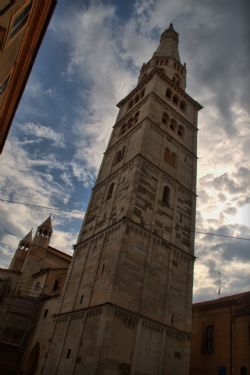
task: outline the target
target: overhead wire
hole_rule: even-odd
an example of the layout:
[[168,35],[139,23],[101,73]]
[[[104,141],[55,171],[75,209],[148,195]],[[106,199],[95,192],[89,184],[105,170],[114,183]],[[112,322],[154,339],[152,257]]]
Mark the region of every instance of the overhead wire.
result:
[[[149,223],[144,223],[145,226],[157,227],[160,228],[172,230],[177,230],[175,231],[182,230],[188,232],[205,235],[212,236],[220,237],[224,238],[241,240],[248,241],[250,241],[250,238],[234,236],[231,236],[218,233],[206,232],[201,231],[197,230],[187,230],[180,225],[179,225],[175,228],[162,225],[151,224]],[[86,217],[86,213],[74,210],[68,210],[60,208],[33,204],[25,202],[17,201],[6,199],[0,198],[0,201],[5,203],[18,204],[26,206],[33,208],[38,208],[50,210],[55,211],[64,212],[68,213],[79,214]],[[90,217],[96,218],[100,218],[108,221],[112,219],[98,215],[90,215]]]

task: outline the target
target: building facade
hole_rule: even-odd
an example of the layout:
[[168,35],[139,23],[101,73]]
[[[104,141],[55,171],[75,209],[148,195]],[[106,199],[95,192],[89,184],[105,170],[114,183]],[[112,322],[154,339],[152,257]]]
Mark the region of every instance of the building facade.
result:
[[13,118],[24,89],[46,29],[56,4],[56,0],[1,0],[0,3],[0,153],[2,152]]
[[199,303],[193,304],[193,325],[190,375],[246,375],[250,374],[250,292],[248,292]]
[[186,93],[186,66],[181,63],[178,48],[178,34],[171,25],[161,36],[160,44],[150,61],[142,66],[137,85],[118,105],[119,111],[107,149],[105,153],[76,246],[58,310],[47,356],[44,361],[42,374],[127,374],[154,375],[159,374],[180,375],[189,373],[192,293],[194,253],[194,238],[196,191],[197,143],[197,114],[202,107]]
[[[50,327],[53,322],[51,318],[55,312],[71,259],[70,256],[50,246],[49,244],[52,233],[52,227],[50,216],[47,220],[39,226],[33,240],[31,231],[20,242],[18,247],[15,252],[10,265],[9,269],[0,269],[0,371],[1,375],[10,374],[17,374],[20,368],[23,355],[26,351],[30,355],[25,359],[24,372],[33,375],[38,366],[38,360],[40,355],[44,355],[48,341]],[[36,335],[37,330],[39,330],[39,342],[32,356],[30,353],[37,342]]]

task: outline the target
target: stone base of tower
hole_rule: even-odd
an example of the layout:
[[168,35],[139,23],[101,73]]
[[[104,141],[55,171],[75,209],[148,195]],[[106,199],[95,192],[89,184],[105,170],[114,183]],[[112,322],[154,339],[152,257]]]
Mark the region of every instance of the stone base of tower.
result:
[[189,366],[190,335],[173,327],[166,326],[111,304],[105,304],[100,306],[57,316],[54,333],[48,356],[43,368],[43,374],[50,375],[56,374],[65,375],[75,374],[94,375],[116,375],[120,374],[141,375],[187,375]]

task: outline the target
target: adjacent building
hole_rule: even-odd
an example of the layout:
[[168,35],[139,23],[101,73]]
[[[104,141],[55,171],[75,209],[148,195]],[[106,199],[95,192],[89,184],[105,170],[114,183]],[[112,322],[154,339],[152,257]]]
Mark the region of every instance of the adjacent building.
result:
[[2,0],[0,2],[0,153],[2,152],[12,121],[30,73],[39,48],[53,11],[57,0]]
[[193,318],[191,364],[190,375],[245,375],[250,374],[250,292],[248,292],[220,298],[214,300],[193,304]]
[[194,246],[197,154],[197,115],[202,106],[186,93],[186,65],[182,64],[178,49],[179,37],[172,24],[162,33],[160,43],[152,58],[142,66],[137,85],[118,105],[119,111],[90,200],[87,212],[74,252],[73,258],[55,319],[55,326],[49,340],[49,346],[39,365],[42,373],[47,375],[94,374],[183,375],[189,373]]
[[49,217],[39,226],[33,239],[31,231],[21,240],[8,269],[0,269],[0,373],[4,375],[7,374],[16,374],[20,368],[21,360],[25,351],[30,352],[29,347],[36,338],[36,330],[39,329],[39,342],[41,346],[37,345],[36,350],[37,356],[30,356],[25,362],[24,370],[28,374],[33,374],[38,365],[38,359],[40,355],[44,355],[48,341],[48,337],[51,326],[51,316],[56,312],[56,308],[64,283],[68,269],[71,260],[70,256],[50,246],[49,244],[52,234],[52,228],[51,217]]

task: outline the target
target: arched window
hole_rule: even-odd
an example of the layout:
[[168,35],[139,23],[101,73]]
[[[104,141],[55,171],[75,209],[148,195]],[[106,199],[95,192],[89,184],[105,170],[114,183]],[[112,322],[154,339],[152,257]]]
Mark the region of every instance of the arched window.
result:
[[177,134],[181,137],[183,137],[184,133],[184,127],[181,125],[179,125]]
[[180,104],[180,109],[184,111],[186,110],[186,103],[183,101],[181,101]]
[[57,291],[59,288],[59,280],[55,280],[54,283],[53,287],[53,291]]
[[129,120],[127,125],[128,129],[132,127],[133,123],[133,119],[132,116]]
[[123,124],[120,131],[120,135],[124,134],[126,131],[126,124],[127,123]]
[[128,104],[128,109],[130,109],[133,105],[133,100],[131,100]]
[[171,89],[168,88],[166,91],[166,97],[170,99],[172,98],[172,93]]
[[114,165],[118,163],[123,159],[125,151],[125,145],[122,149],[118,150],[118,151],[115,158],[114,163]]
[[158,65],[159,64],[159,60],[156,60],[155,64]]
[[136,96],[134,100],[134,101],[136,104],[139,100],[139,94],[137,95]]
[[135,114],[134,119],[135,124],[138,120],[139,116],[139,111]]
[[177,127],[176,120],[175,119],[171,119],[170,125],[170,129],[174,131],[176,130],[176,125]]
[[145,93],[145,89],[143,89],[140,94],[140,98],[143,98]]
[[113,191],[114,187],[114,183],[111,183],[109,187],[106,200],[109,200],[112,196]]
[[162,123],[166,125],[168,124],[169,118],[168,114],[165,112],[164,112],[162,116]]
[[176,105],[178,105],[179,101],[179,99],[177,95],[174,95],[173,98],[173,103]]
[[164,203],[169,206],[170,204],[170,190],[169,186],[164,186],[162,199],[163,203]]
[[212,354],[214,351],[214,326],[210,325],[209,325],[205,327],[204,336],[204,352],[207,354]]

